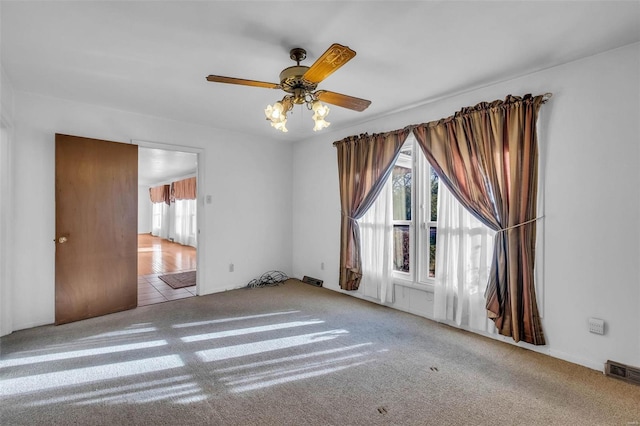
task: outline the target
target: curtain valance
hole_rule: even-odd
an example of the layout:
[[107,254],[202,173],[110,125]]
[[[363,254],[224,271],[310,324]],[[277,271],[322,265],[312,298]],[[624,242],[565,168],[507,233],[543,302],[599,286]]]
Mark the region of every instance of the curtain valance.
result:
[[171,187],[171,194],[173,200],[192,200],[197,198],[196,183],[196,178],[192,177],[178,181],[172,182]]
[[155,187],[149,188],[150,198],[152,203],[160,203],[164,202],[169,205],[170,203],[170,185],[161,185]]
[[156,186],[149,189],[151,202],[154,203],[159,203],[164,202],[169,205],[176,200],[191,200],[197,198],[196,183],[196,178],[194,177],[173,182],[170,184]]

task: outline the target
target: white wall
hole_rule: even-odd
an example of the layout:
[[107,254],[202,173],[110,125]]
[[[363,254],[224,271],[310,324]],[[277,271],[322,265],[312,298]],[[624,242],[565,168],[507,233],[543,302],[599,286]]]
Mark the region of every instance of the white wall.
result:
[[138,234],[146,234],[151,233],[152,229],[152,203],[149,196],[149,186],[142,185],[144,186],[138,186]]
[[[198,213],[202,216],[199,249],[205,248],[206,257],[197,268],[202,279],[198,284],[200,295],[243,286],[266,271],[275,269],[290,273],[291,268],[292,172],[291,145],[265,140],[254,140],[239,134],[100,107],[15,92],[15,204],[18,214],[15,218],[15,275],[12,300],[14,330],[52,323],[54,319],[54,266],[55,208],[54,185],[54,133],[60,133],[121,142],[134,140],[151,141],[198,148],[204,150],[199,166],[202,170],[199,186],[216,201],[215,205],[204,204],[201,199]],[[235,266],[235,272],[228,272],[231,261]]]
[[[338,291],[338,270],[340,215],[336,152],[331,143],[349,135],[387,131],[449,116],[462,107],[513,95],[553,93],[553,98],[542,107],[538,123],[543,185],[540,189],[545,197],[544,242],[545,258],[540,297],[547,345],[543,347],[523,346],[599,370],[608,359],[640,366],[640,176],[639,124],[640,110],[640,44],[635,44],[502,83],[442,99],[356,127],[333,132],[294,146],[293,161],[294,186],[293,271],[295,276],[309,275],[324,279],[326,287]],[[432,293],[396,286],[394,307],[431,318],[433,310]],[[589,316],[606,320],[606,334],[602,336],[589,333],[587,323]],[[353,296],[362,297],[359,292],[350,292]]]

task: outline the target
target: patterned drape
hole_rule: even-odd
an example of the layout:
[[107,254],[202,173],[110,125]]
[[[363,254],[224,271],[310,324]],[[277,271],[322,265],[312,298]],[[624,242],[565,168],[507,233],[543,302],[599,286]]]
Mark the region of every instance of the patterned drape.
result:
[[389,175],[401,148],[410,131],[409,128],[397,131],[380,134],[353,136],[334,143],[337,149],[341,207],[342,211],[340,254],[340,288],[347,290],[357,290],[362,276],[362,267],[360,255],[360,239],[357,219],[361,218],[377,197]]
[[463,205],[487,226],[496,231],[493,260],[486,292],[486,305],[488,314],[501,334],[537,345],[545,344],[537,306],[534,284],[534,270],[536,230],[538,158],[536,126],[538,112],[544,97],[526,95],[522,98],[509,95],[505,100],[479,104],[474,107],[465,108],[451,117],[414,127],[414,133],[428,160],[443,182]]

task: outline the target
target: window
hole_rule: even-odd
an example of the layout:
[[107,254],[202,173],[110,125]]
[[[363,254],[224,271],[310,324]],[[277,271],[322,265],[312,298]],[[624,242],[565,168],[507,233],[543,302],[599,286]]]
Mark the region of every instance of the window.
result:
[[154,230],[158,230],[157,233],[159,233],[159,230],[162,226],[163,212],[163,208],[162,203],[153,203],[152,208],[152,227]]
[[196,247],[197,236],[196,233],[197,229],[196,220],[197,203],[195,199],[191,199],[187,200],[175,200],[174,205],[174,241],[181,244]]
[[430,166],[412,134],[407,139],[400,152],[399,157],[392,170],[393,218],[393,266],[395,278],[420,283],[430,283],[435,276],[435,250],[436,246],[438,177]]
[[161,202],[157,203],[153,203],[152,210],[152,235],[167,239],[169,238],[169,219],[170,221],[169,212],[170,214],[169,207],[165,202]]

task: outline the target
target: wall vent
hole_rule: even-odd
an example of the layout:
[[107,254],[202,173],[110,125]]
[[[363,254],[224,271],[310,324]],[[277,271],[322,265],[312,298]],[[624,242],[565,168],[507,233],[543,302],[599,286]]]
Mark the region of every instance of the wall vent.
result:
[[640,368],[631,367],[623,364],[608,360],[605,365],[605,375],[616,378],[621,379],[633,384],[640,385]]
[[311,285],[319,287],[322,287],[323,284],[323,280],[307,276],[304,276],[302,280],[304,282]]

